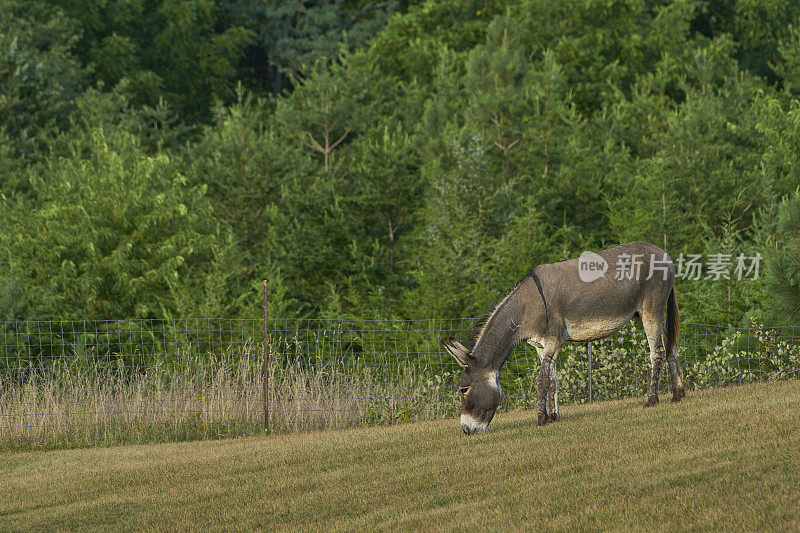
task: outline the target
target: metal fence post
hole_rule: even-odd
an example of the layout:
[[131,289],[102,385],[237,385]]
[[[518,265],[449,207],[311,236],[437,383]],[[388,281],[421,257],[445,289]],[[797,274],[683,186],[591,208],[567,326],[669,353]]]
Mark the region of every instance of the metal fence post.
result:
[[261,370],[261,382],[264,388],[264,431],[269,431],[269,349],[267,345],[267,280],[264,280],[264,357],[263,366]]
[[588,366],[588,403],[592,403],[592,345],[591,341],[587,342]]

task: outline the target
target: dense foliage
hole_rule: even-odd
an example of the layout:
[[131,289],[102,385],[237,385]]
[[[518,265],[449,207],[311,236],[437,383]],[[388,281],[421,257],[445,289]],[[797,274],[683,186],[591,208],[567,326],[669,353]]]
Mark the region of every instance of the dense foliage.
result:
[[[156,317],[215,315],[248,317],[259,312],[261,279],[269,280],[272,313],[297,316],[413,318],[480,315],[533,265],[632,240],[647,240],[666,248],[673,257],[721,254],[729,263],[728,275],[678,281],[682,320],[747,325],[751,318],[777,323],[799,323],[800,123],[800,11],[793,1],[530,0],[328,1],[269,0],[0,0],[0,319]],[[742,268],[739,258],[763,257],[758,274]]]

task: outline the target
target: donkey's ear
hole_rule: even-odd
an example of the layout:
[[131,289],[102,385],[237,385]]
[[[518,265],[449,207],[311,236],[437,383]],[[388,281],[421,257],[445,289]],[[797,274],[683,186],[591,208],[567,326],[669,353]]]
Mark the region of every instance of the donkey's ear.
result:
[[454,346],[465,353],[469,354],[469,350],[462,345],[459,341],[452,337],[449,337],[448,341]]
[[470,357],[468,351],[457,341],[451,337],[447,342],[441,341],[442,345],[446,350],[457,362],[462,368],[466,368]]

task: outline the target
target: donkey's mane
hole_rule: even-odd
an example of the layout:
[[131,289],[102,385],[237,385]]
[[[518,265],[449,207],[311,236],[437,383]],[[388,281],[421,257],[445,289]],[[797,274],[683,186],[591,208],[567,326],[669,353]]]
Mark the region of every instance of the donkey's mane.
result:
[[490,311],[485,314],[473,324],[472,328],[466,343],[466,347],[471,351],[474,349],[483,332],[500,309],[507,301],[509,297],[513,294],[522,282],[528,276],[526,275],[523,279],[517,282],[511,290],[507,293],[494,305]]
[[477,340],[492,314],[494,313],[495,309],[498,304],[495,304],[491,311],[487,312],[472,325],[469,335],[465,342],[465,346],[471,351],[475,346]]

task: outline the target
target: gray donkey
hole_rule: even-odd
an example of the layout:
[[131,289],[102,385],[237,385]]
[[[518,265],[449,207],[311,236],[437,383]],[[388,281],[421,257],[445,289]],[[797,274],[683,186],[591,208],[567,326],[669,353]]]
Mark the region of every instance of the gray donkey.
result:
[[[498,379],[499,372],[515,345],[525,340],[535,347],[541,360],[538,388],[539,397],[538,426],[558,419],[558,383],[554,361],[565,341],[587,341],[610,336],[625,326],[633,316],[641,321],[649,343],[652,374],[646,407],[657,404],[661,368],[665,357],[669,364],[673,394],[672,401],[678,402],[685,395],[677,359],[677,340],[679,332],[679,315],[674,291],[675,267],[666,252],[650,243],[635,241],[595,253],[585,252],[579,257],[534,267],[494,308],[480,326],[472,350],[468,349],[452,337],[441,343],[463,369],[459,387],[461,398],[461,427],[465,434],[485,432],[503,398]],[[666,331],[661,324],[666,306]]]

